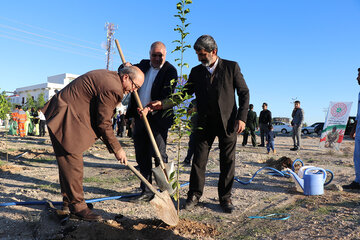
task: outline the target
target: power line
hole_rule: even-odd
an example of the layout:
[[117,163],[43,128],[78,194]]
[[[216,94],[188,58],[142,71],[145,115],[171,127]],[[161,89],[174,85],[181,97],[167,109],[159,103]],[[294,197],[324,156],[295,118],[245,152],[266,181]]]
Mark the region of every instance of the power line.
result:
[[102,52],[103,50],[90,47],[85,46],[78,44],[70,42],[57,39],[50,37],[35,33],[27,31],[17,28],[1,24],[0,23],[0,27],[1,27],[16,31],[31,35],[33,35],[38,37],[47,39],[55,41],[60,42],[71,45],[78,47],[79,47],[96,51]]
[[[24,39],[22,40],[26,39],[29,40],[25,42],[40,46],[50,47],[54,47],[58,49],[64,49],[69,51],[73,51],[74,50],[68,47],[70,46],[55,45],[55,46],[51,44],[51,42],[44,41],[40,39],[37,39],[26,36],[24,36],[11,32],[11,33],[4,31],[0,29],[0,33],[6,34],[4,35],[0,35],[3,37],[10,39],[10,38],[15,40]],[[91,52],[87,53],[85,53],[87,56],[91,56],[96,58],[100,58],[102,56],[99,54]],[[75,51],[76,53],[80,51]]]
[[39,27],[32,25],[20,22],[20,21],[15,20],[0,16],[0,20],[1,19],[15,23],[30,27],[31,28],[37,29],[43,31],[51,33],[64,37],[69,38],[80,41],[96,45],[98,45],[98,43],[85,40],[71,36],[55,32],[41,27]]
[[31,44],[39,46],[44,47],[61,51],[70,53],[84,56],[98,59],[102,59],[102,58],[87,54],[82,53],[69,50],[62,48],[57,47],[44,44],[38,43],[32,41],[28,41],[23,39],[18,38],[4,35],[0,34],[0,37],[6,38],[14,40]]
[[[49,48],[61,51],[94,58],[99,59],[99,57],[89,53],[81,53],[78,51],[74,51],[63,46],[58,46],[48,45],[52,43],[50,42],[42,41],[38,39],[31,38],[27,36],[22,36],[15,33],[15,32],[22,33],[40,38],[58,42],[73,46],[78,47],[89,50],[104,54],[104,50],[99,48],[95,48],[79,44],[72,42],[61,40],[45,35],[15,27],[3,24],[0,24],[0,28],[8,29],[14,32],[14,33],[5,32],[0,30],[2,32],[6,34],[6,35],[0,34],[0,37],[6,38],[35,45],[42,47]],[[18,21],[0,16],[0,18],[13,23],[20,24],[32,28],[62,36],[80,41],[98,45],[96,43],[88,41],[62,34],[43,28],[28,24],[23,23]],[[105,56],[106,56],[107,68],[111,67],[112,60],[111,55],[114,54],[113,47],[113,36],[118,26],[113,26],[113,32],[107,32],[107,38],[111,35],[111,41],[107,41]],[[127,58],[130,60],[133,58],[130,54]],[[12,37],[7,35],[15,35],[17,37]],[[137,52],[134,54],[140,56]],[[29,40],[23,40],[27,38]],[[129,50],[128,53],[132,53]]]

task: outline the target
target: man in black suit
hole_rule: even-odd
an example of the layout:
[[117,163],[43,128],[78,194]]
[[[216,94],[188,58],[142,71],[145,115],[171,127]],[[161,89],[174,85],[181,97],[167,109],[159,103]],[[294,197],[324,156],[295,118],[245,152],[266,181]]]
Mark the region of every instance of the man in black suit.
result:
[[265,147],[265,137],[267,134],[269,130],[269,128],[272,124],[272,116],[271,111],[270,111],[267,109],[268,105],[267,103],[263,103],[262,108],[264,109],[260,112],[259,119],[260,132],[261,144],[257,146],[261,147]]
[[[249,90],[241,73],[239,65],[235,62],[219,58],[217,54],[218,49],[215,41],[210,35],[203,35],[196,40],[194,48],[201,64],[192,69],[188,79],[186,92],[191,95],[195,93],[197,102],[198,118],[198,127],[195,133],[195,150],[190,177],[190,185],[185,207],[187,209],[191,209],[198,204],[199,200],[202,195],[205,182],[205,176],[206,166],[210,149],[215,138],[218,137],[220,153],[220,173],[218,185],[218,193],[220,204],[224,212],[231,213],[234,207],[231,201],[231,190],[234,182],[235,166],[235,150],[237,138],[237,133],[241,133],[245,128],[245,124],[249,102]],[[170,101],[166,100],[154,102],[148,105],[154,110],[161,109],[165,109],[171,106]],[[235,91],[238,96],[239,107],[237,107],[235,99]]]
[[252,144],[255,148],[256,144],[256,140],[255,131],[257,127],[258,129],[257,119],[257,115],[255,111],[253,111],[253,104],[250,104],[249,106],[249,110],[247,116],[246,124],[246,128],[244,132],[242,146],[245,146],[247,143],[249,132],[250,132]]
[[[144,83],[138,92],[142,105],[145,106],[151,101],[158,100],[162,100],[170,96],[174,89],[171,85],[171,80],[177,79],[177,72],[174,66],[166,61],[166,46],[161,42],[157,41],[152,44],[150,50],[150,60],[143,60],[139,63],[135,64],[145,75]],[[137,105],[134,97],[132,96],[126,117],[129,118],[133,117],[135,121],[133,136],[134,141],[136,158],[141,174],[151,183],[152,181],[152,157],[154,157],[154,150],[147,132],[143,121],[137,112]],[[172,110],[169,112],[161,111],[153,112],[148,115],[148,120],[158,147],[162,158],[166,164],[168,161],[168,157],[166,153],[166,144],[169,128],[173,122],[173,115]],[[145,200],[149,200],[153,195],[142,182],[140,186],[142,191],[142,195],[141,199]],[[155,166],[159,165],[159,162],[155,160]]]

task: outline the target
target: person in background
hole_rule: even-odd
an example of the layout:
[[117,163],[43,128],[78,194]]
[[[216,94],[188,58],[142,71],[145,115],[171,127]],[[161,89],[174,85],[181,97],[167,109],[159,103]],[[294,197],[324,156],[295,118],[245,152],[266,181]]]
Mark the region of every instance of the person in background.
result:
[[15,136],[18,135],[18,118],[19,110],[17,104],[11,114],[10,122],[9,135]]
[[272,116],[271,111],[268,110],[268,105],[267,103],[263,103],[262,108],[264,109],[260,112],[259,119],[260,132],[261,144],[257,146],[261,147],[265,147],[264,140],[265,142],[265,136],[266,136],[270,126],[272,123]]
[[116,119],[118,128],[117,131],[117,136],[124,137],[125,135],[126,126],[125,119],[125,114],[121,111],[119,111],[119,114],[118,114]]
[[25,111],[23,110],[21,105],[18,106],[19,111],[17,121],[18,119],[18,130],[20,137],[25,137],[26,135],[25,128],[25,124],[27,120],[27,116]]
[[45,137],[45,131],[46,119],[44,115],[41,110],[42,109],[38,109],[39,123],[39,136],[43,137],[44,135]]
[[[343,189],[354,190],[360,190],[360,122],[360,93],[359,91],[358,98],[358,103],[357,114],[356,118],[355,123],[350,133],[350,137],[355,140],[355,145],[353,157],[354,162],[355,178],[351,183],[347,185],[342,185]],[[358,85],[360,85],[360,68],[358,68],[358,72],[357,81]]]
[[266,141],[267,153],[270,154],[270,149],[272,150],[275,155],[276,151],[274,146],[275,142],[274,144],[275,138],[276,136],[274,130],[273,132],[273,127],[271,124],[269,127],[269,130],[266,136]]
[[134,119],[132,118],[126,118],[125,117],[126,121],[127,137],[132,138],[134,125]]
[[39,134],[39,121],[38,110],[37,112],[33,106],[31,109],[31,113],[30,113],[32,117],[33,128],[32,135],[34,136],[38,136]]
[[117,117],[118,113],[115,113],[112,119],[112,127],[114,131],[116,131],[117,123]]
[[25,111],[27,119],[25,123],[25,133],[26,137],[27,135],[31,135],[32,129],[31,125],[30,127],[31,121],[31,117],[30,110],[29,108]]
[[293,120],[292,119],[291,124],[293,128],[292,135],[293,143],[294,147],[289,150],[295,151],[300,150],[301,146],[301,134],[302,124],[304,120],[304,112],[302,108],[300,106],[300,101],[296,100],[294,103],[294,108],[292,112],[292,116]]
[[250,104],[249,106],[249,110],[247,115],[246,126],[245,130],[244,131],[242,146],[245,146],[247,143],[249,132],[250,132],[251,139],[253,147],[257,146],[256,145],[256,138],[255,131],[258,127],[257,120],[257,115],[255,111],[253,111],[253,104]]

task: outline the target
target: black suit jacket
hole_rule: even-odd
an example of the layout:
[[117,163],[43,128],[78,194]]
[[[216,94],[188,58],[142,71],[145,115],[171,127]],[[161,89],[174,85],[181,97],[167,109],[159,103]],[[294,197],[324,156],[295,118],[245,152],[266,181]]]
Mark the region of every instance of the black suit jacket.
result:
[[[177,78],[177,71],[173,65],[166,61],[161,68],[158,73],[153,83],[151,91],[151,100],[162,100],[168,98],[173,92],[175,88],[170,86],[172,80]],[[172,125],[173,121],[173,110],[171,109],[169,110],[164,110],[153,112],[152,114],[148,114],[148,119],[151,126],[153,128],[163,129],[168,128]],[[139,118],[139,114],[137,112],[137,104],[133,95],[132,94],[130,104],[126,114],[128,118],[132,117]],[[145,74],[150,68],[150,60],[143,60],[139,63],[134,65],[139,67],[141,71]]]
[[[227,134],[234,132],[235,120],[241,120],[246,122],[249,102],[249,90],[244,79],[239,66],[236,62],[219,58],[218,65],[213,73],[214,77],[217,82],[217,102],[218,106],[214,106],[219,110],[224,129]],[[208,104],[208,90],[207,92],[208,80],[207,75],[209,74],[208,70],[201,64],[191,69],[187,86],[187,93],[191,95],[195,93],[197,101],[198,112],[199,116],[198,121],[200,127],[201,123],[207,120]],[[239,107],[237,107],[235,96],[235,91],[237,94]]]
[[254,129],[257,128],[258,124],[257,123],[257,116],[256,112],[252,111],[254,110],[249,110],[247,116],[246,127],[248,127],[252,130],[256,130]]

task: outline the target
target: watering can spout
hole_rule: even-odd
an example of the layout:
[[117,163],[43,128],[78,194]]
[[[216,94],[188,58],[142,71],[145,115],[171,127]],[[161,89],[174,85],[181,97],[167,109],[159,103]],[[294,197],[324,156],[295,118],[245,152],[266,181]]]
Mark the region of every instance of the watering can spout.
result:
[[290,173],[293,178],[298,184],[298,187],[299,185],[304,192],[304,179],[299,177],[296,173],[289,169],[285,170]]

